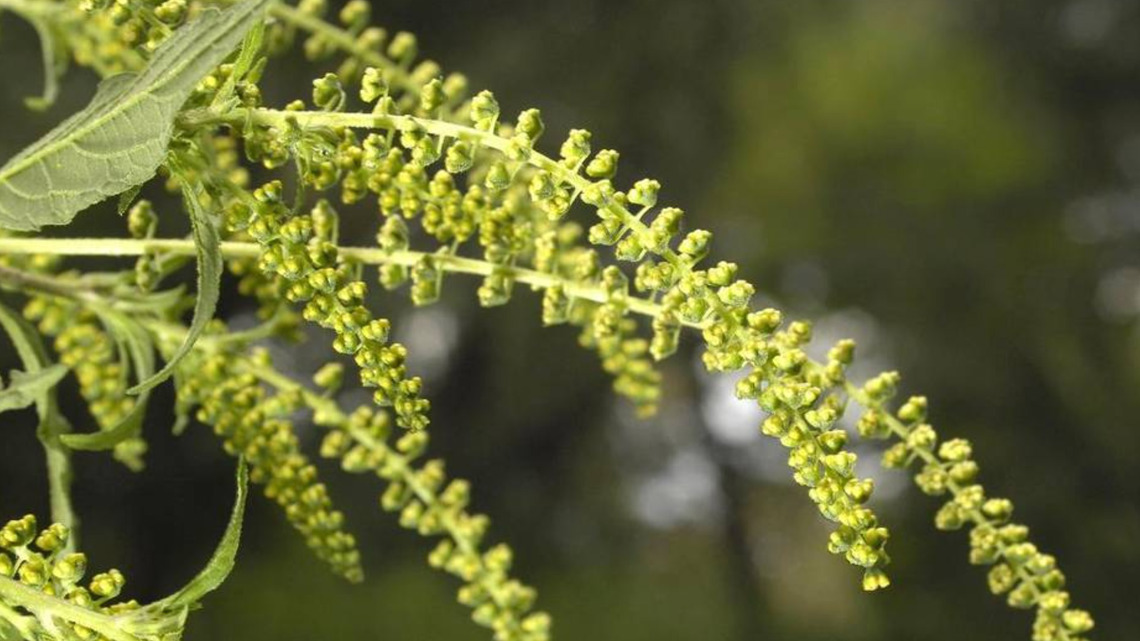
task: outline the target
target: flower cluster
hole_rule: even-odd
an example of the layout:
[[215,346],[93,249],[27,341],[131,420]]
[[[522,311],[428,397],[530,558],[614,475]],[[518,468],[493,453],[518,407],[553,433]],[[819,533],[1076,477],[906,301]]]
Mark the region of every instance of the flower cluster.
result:
[[[317,480],[317,470],[301,451],[290,417],[303,404],[299,394],[292,392],[269,394],[253,375],[240,372],[240,361],[245,356],[235,351],[219,347],[216,351],[207,354],[197,353],[180,366],[178,393],[179,403],[185,406],[199,405],[196,416],[203,423],[212,426],[229,454],[244,457],[250,467],[250,480],[264,486],[265,495],[282,507],[288,520],[304,539],[309,548],[335,572],[354,582],[362,581],[363,573],[354,535],[344,531],[344,515],[333,507],[326,486]],[[254,357],[264,360],[265,354]]]
[[[77,302],[60,297],[42,295],[30,298],[23,311],[25,317],[36,324],[38,330],[46,336],[53,337],[52,346],[59,358],[59,362],[73,369],[80,391],[98,427],[103,430],[113,429],[129,417],[138,401],[136,397],[127,395],[129,366],[122,358],[120,350],[95,313]],[[146,443],[139,434],[133,434],[117,443],[113,451],[115,458],[131,469],[137,471],[142,469]]]
[[1006,594],[1010,607],[1037,610],[1033,631],[1033,641],[1080,641],[1095,623],[1088,612],[1070,607],[1070,594],[1064,590],[1065,578],[1053,556],[1042,552],[1030,541],[1028,526],[1012,522],[1013,503],[1007,498],[988,497],[977,479],[979,471],[970,442],[960,438],[941,440],[934,428],[927,421],[927,399],[920,396],[911,397],[892,414],[887,404],[896,393],[900,378],[896,372],[888,372],[871,379],[860,389],[852,389],[853,396],[867,409],[858,422],[859,433],[866,438],[887,438],[892,436],[900,440],[884,453],[883,466],[894,468],[920,467],[914,479],[919,488],[928,495],[949,497],[935,516],[935,526],[943,531],[970,527],[970,563],[989,567],[988,584],[995,595]]
[[388,343],[390,324],[387,319],[374,317],[364,303],[368,285],[353,276],[351,267],[338,263],[338,247],[329,240],[333,215],[328,204],[319,204],[309,216],[293,215],[281,200],[281,182],[273,182],[258,188],[248,202],[234,199],[226,213],[227,226],[232,230],[246,232],[264,248],[257,264],[264,275],[275,277],[288,284],[285,295],[288,300],[305,304],[304,318],[336,333],[332,346],[337,352],[352,356],[360,369],[361,384],[375,389],[374,398],[377,405],[393,408],[399,425],[411,431],[427,427],[430,402],[420,397],[422,382],[419,377],[409,377],[405,370],[406,349],[399,343]]
[[293,397],[313,411],[313,422],[329,430],[321,443],[321,456],[337,460],[348,473],[374,473],[388,484],[379,499],[384,510],[397,513],[400,525],[427,537],[443,537],[428,556],[428,563],[463,580],[457,600],[472,608],[472,620],[494,631],[496,641],[545,641],[549,639],[550,617],[546,613],[532,611],[536,596],[535,590],[510,577],[512,551],[504,543],[484,548],[484,540],[491,522],[487,516],[469,512],[470,484],[462,479],[447,479],[443,460],[431,459],[421,462],[429,442],[429,432],[421,430],[395,435],[389,412],[364,405],[347,414],[330,397],[343,381],[343,368],[338,364],[329,364],[317,372],[313,381],[325,391],[320,395],[276,371],[264,352],[256,351],[251,359],[231,359],[250,376],[277,389],[279,394]]
[[[412,301],[422,305],[436,300],[443,275],[464,265],[461,250],[475,243],[483,282],[477,293],[482,305],[504,304],[519,279],[544,288],[543,319],[548,325],[568,321],[582,327],[581,343],[598,351],[619,392],[632,399],[643,414],[652,413],[659,396],[660,377],[652,364],[675,351],[681,326],[699,327],[705,340],[704,364],[712,371],[748,370],[738,389],[739,396],[756,400],[771,414],[763,429],[792,449],[789,462],[824,516],[839,524],[829,548],[865,570],[865,588],[885,587],[887,531],[865,504],[871,493],[871,483],[854,475],[855,455],[844,449],[845,433],[834,427],[844,404],[840,391],[853,346],[841,343],[828,364],[812,368],[802,348],[811,338],[807,323],[792,323],[783,332],[778,311],[750,311],[753,285],[737,277],[738,266],[724,261],[705,269],[697,266],[709,251],[711,235],[703,229],[680,235],[683,213],[675,207],[657,208],[659,182],[643,178],[624,192],[613,187],[619,155],[610,149],[592,153],[588,131],[573,130],[554,161],[534,149],[544,127],[538,110],[524,110],[512,126],[499,124],[499,106],[490,92],[481,92],[460,108],[465,124],[457,125],[431,117],[455,99],[439,79],[425,84],[410,115],[400,115],[383,72],[368,67],[361,78],[360,99],[374,106],[365,126],[389,127],[389,136],[370,133],[361,140],[348,126],[355,122],[334,112],[344,105],[345,88],[330,75],[315,81],[314,102],[326,110],[244,111],[243,142],[249,156],[271,167],[293,154],[303,158],[305,183],[320,191],[340,184],[342,201],[352,203],[374,193],[383,220],[378,235],[381,284],[392,288],[410,279]],[[373,363],[386,363],[381,340],[370,346],[368,337],[345,339],[366,330],[371,315],[347,318],[363,298],[364,282],[350,279],[321,223],[332,207],[322,201],[310,216],[290,216],[275,182],[245,198],[233,198],[226,220],[264,246],[261,269],[290,281],[287,298],[307,302],[306,318],[338,330],[338,351],[345,343],[363,370],[365,385],[374,382]],[[599,220],[586,231],[565,216],[578,200],[595,209]],[[411,251],[414,234],[407,223],[418,218],[423,236],[441,248],[431,253]],[[611,246],[616,259],[637,264],[632,280],[618,264],[605,265],[601,248]],[[640,337],[634,311],[653,316],[650,337]],[[401,401],[384,394],[377,402],[395,403],[398,419]],[[292,149],[280,144],[283,139],[309,141]],[[429,176],[428,167],[442,160],[442,167]],[[401,391],[398,379],[388,384]]]
[[[935,521],[941,529],[971,526],[971,562],[992,566],[989,585],[1016,607],[1036,607],[1035,641],[1077,641],[1093,624],[1089,614],[1072,608],[1055,560],[1028,543],[1026,527],[1010,523],[1011,502],[985,497],[967,441],[941,441],[925,420],[925,401],[914,397],[894,413],[886,408],[899,380],[889,373],[858,387],[846,379],[855,344],[842,340],[820,361],[807,356],[812,327],[804,322],[785,323],[779,310],[752,308],[755,289],[730,262],[707,264],[712,234],[701,229],[686,232],[682,210],[659,205],[660,183],[646,178],[618,185],[619,152],[595,148],[590,132],[573,128],[551,156],[538,149],[546,127],[536,108],[503,119],[497,99],[486,90],[468,98],[466,79],[427,60],[418,62],[415,37],[370,27],[368,2],[351,0],[337,17],[343,28],[324,21],[325,0],[303,0],[297,8],[274,3],[264,40],[267,54],[286,50],[301,30],[310,34],[302,47],[309,58],[320,62],[344,53],[338,69],[313,81],[309,107],[299,99],[278,110],[264,108],[257,84],[265,62],[223,65],[202,81],[177,122],[175,180],[201,182],[203,208],[221,214],[229,240],[253,241],[260,255],[232,257],[229,266],[266,316],[283,313],[282,299],[303,305],[303,318],[335,332],[334,350],[352,357],[377,404],[346,415],[330,400],[274,372],[263,352],[246,358],[227,350],[200,346],[183,365],[179,393],[182,403],[200,403],[199,416],[222,436],[228,450],[248,456],[259,479],[323,558],[352,578],[358,569],[355,548],[295,441],[288,415],[303,406],[314,410],[314,421],[331,429],[321,448],[350,472],[373,472],[389,484],[380,501],[411,530],[445,537],[428,560],[464,580],[460,598],[501,641],[547,639],[549,618],[530,611],[535,591],[508,577],[511,555],[504,546],[481,549],[488,519],[467,513],[469,487],[461,480],[447,480],[440,460],[413,465],[427,445],[428,404],[419,378],[407,375],[405,347],[388,341],[389,322],[367,309],[363,263],[378,265],[381,287],[408,287],[414,304],[433,303],[450,272],[481,276],[477,297],[484,306],[505,304],[520,283],[543,291],[542,322],[578,326],[582,345],[597,352],[616,389],[646,415],[656,410],[661,391],[655,363],[675,353],[682,327],[700,332],[706,369],[739,374],[736,393],[766,411],[760,430],[789,448],[788,465],[824,517],[836,524],[827,547],[862,570],[865,590],[885,587],[888,533],[867,504],[874,487],[858,474],[840,420],[851,400],[867,409],[857,425],[861,436],[899,438],[884,458],[887,466],[923,465],[916,479],[925,493],[950,495]],[[136,67],[173,26],[204,5],[180,0],[130,2],[100,3],[95,15],[123,26],[120,34],[94,37],[76,29],[68,42],[76,58],[101,70]],[[86,322],[77,308],[65,324],[57,306],[41,311],[34,300],[30,314],[56,341],[66,363],[87,368],[93,386],[84,395],[123,410],[122,388],[104,387],[115,362],[109,339],[91,318],[60,344],[60,337]],[[340,246],[337,213],[326,199],[309,208],[308,193],[336,190],[345,205],[374,202],[379,220],[375,247]],[[293,165],[299,175],[297,190],[288,204],[278,180],[249,192],[238,153],[270,170]],[[139,261],[135,281],[147,290],[162,278],[161,255]],[[129,217],[133,237],[150,238],[154,219],[141,204]],[[344,375],[335,365],[319,372],[316,383],[332,391]],[[392,423],[408,430],[388,445]]]
[[[10,521],[0,529],[0,581],[15,581],[40,593],[93,612],[111,615],[120,614],[138,609],[137,601],[112,602],[120,595],[125,583],[122,573],[115,569],[93,575],[84,582],[88,569],[87,557],[83,553],[70,551],[69,543],[70,531],[65,525],[54,523],[39,532],[35,515],[27,515],[22,518]],[[47,611],[41,611],[27,603],[28,614],[12,621],[6,612],[0,621],[34,630],[38,638],[75,638],[87,641],[105,641],[106,637],[83,625],[55,618]]]

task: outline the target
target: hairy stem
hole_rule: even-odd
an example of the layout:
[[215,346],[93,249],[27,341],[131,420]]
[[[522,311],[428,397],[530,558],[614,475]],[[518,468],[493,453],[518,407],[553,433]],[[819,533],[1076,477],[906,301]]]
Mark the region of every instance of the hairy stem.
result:
[[21,607],[42,617],[49,616],[88,628],[113,641],[138,641],[137,637],[120,629],[113,618],[81,607],[55,597],[49,596],[12,579],[0,575],[0,597],[4,602]]
[[[370,265],[396,264],[411,267],[418,263],[426,256],[430,256],[446,272],[482,276],[506,270],[518,282],[543,289],[561,285],[569,296],[602,303],[607,302],[607,293],[599,286],[584,285],[557,275],[519,267],[506,267],[482,260],[448,254],[421,252],[411,250],[387,252],[377,248],[353,247],[341,247],[337,249],[342,257]],[[69,256],[136,256],[157,252],[191,256],[196,253],[193,240],[155,239],[145,240],[93,238],[63,239],[41,238],[0,238],[0,254],[43,254]],[[225,258],[244,258],[257,257],[262,249],[255,243],[225,241],[220,244],[220,250]],[[649,300],[632,297],[627,301],[630,311],[655,318],[661,313],[661,306]],[[0,280],[20,284],[36,275],[0,267]],[[38,289],[48,289],[55,293],[71,293],[57,291],[63,284],[57,279],[46,279]],[[689,324],[699,329],[700,324]]]

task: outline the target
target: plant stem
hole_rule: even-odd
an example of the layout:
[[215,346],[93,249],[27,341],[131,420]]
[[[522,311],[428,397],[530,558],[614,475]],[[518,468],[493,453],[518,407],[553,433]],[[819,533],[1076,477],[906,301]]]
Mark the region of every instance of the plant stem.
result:
[[338,48],[372,66],[383,68],[389,72],[392,84],[407,90],[418,92],[420,86],[415,83],[405,69],[376,51],[359,45],[355,36],[350,32],[335,26],[316,16],[309,14],[282,2],[275,2],[270,5],[269,12],[272,16],[323,38]]
[[[64,280],[11,268],[0,265],[0,282],[19,287],[26,287],[52,294],[88,301],[99,299],[85,284],[77,282],[68,282]],[[0,254],[9,253],[24,253],[17,251],[10,251],[0,247]]]
[[[448,254],[420,252],[411,250],[389,252],[376,248],[354,247],[341,247],[337,249],[341,256],[370,265],[392,264],[412,267],[429,255],[444,271],[479,276],[487,276],[498,271],[506,271],[518,282],[542,289],[561,286],[569,296],[601,303],[607,302],[608,296],[602,287],[578,283],[554,274],[524,268],[502,266],[482,260]],[[72,256],[137,256],[152,252],[162,252],[178,255],[195,255],[194,241],[169,239],[154,240],[88,238],[66,239],[40,238],[0,238],[0,254],[42,254]],[[220,244],[220,250],[225,258],[251,258],[259,255],[260,247],[254,243],[226,241]],[[626,301],[629,311],[655,318],[663,312],[662,306],[649,300],[631,296]],[[0,267],[0,279],[20,284],[35,275]],[[57,279],[46,279],[39,289],[56,290],[61,286]],[[702,324],[688,323],[691,327],[702,328]]]
[[49,596],[10,578],[0,576],[0,597],[6,603],[20,607],[36,614],[38,618],[48,616],[53,617],[88,628],[113,641],[138,641],[137,637],[118,628],[113,618],[78,606],[53,596]]

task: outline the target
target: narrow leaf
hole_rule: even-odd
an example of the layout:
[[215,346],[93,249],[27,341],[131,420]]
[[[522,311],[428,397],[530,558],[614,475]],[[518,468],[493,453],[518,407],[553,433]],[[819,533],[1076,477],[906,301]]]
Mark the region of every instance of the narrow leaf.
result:
[[232,98],[237,82],[243,80],[254,64],[261,49],[264,37],[265,22],[258,22],[247,32],[241,45],[238,55],[233,64],[233,68],[222,87],[216,94],[210,107],[218,107]]
[[30,372],[12,371],[10,383],[7,388],[0,390],[0,412],[28,407],[37,401],[42,394],[59,383],[68,371],[68,367],[58,364]]
[[121,216],[125,215],[135,201],[143,186],[142,181],[140,183],[131,187],[119,194],[117,206],[117,213]]
[[55,35],[52,31],[50,23],[38,17],[29,19],[40,40],[41,49],[44,71],[44,88],[41,96],[25,98],[25,104],[31,109],[41,111],[46,109],[53,105],[58,94],[58,80],[66,71],[68,56],[65,46]]
[[107,79],[100,86],[92,102],[0,168],[0,227],[24,231],[36,230],[42,226],[65,224],[88,206],[140,184],[152,176],[164,158],[178,112],[199,81],[230,54],[253,24],[261,20],[268,0],[247,0],[221,11],[209,9],[177,31],[158,48],[146,68],[139,74],[125,74]]
[[214,314],[219,296],[223,259],[220,247],[219,233],[211,217],[201,206],[198,190],[188,187],[184,191],[184,198],[191,220],[196,249],[198,270],[196,299],[193,318],[183,342],[158,373],[142,381],[127,392],[137,394],[151,389],[164,381],[173,374],[178,363],[188,354]]
[[241,536],[243,518],[248,488],[248,471],[244,458],[239,458],[236,476],[236,496],[227,527],[208,564],[188,583],[178,591],[153,605],[161,609],[170,610],[193,606],[207,594],[220,586],[228,576],[234,567]]

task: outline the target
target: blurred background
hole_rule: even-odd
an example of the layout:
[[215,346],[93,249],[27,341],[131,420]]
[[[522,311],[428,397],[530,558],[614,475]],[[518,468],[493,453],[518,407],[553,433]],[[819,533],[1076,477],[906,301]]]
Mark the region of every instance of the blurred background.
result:
[[[1058,556],[1079,606],[1094,612],[1100,639],[1140,638],[1140,324],[1140,2],[1117,0],[618,1],[441,3],[392,0],[375,4],[376,23],[417,33],[425,55],[495,91],[506,113],[540,106],[553,140],[572,127],[589,127],[597,145],[621,149],[624,181],[652,175],[666,185],[662,198],[716,233],[713,258],[735,260],[766,303],[817,321],[818,344],[849,336],[860,341],[858,380],[889,367],[904,372],[903,393],[926,393],[940,431],[973,439],[989,492],[1011,497],[1040,547]],[[506,308],[479,309],[475,282],[452,277],[443,304],[417,311],[396,294],[375,303],[392,316],[434,403],[433,450],[475,485],[474,507],[494,517],[492,537],[513,543],[520,577],[536,586],[561,640],[997,640],[1029,638],[1030,614],[1010,610],[986,589],[984,570],[967,565],[967,535],[933,530],[934,501],[918,492],[903,473],[878,471],[875,449],[862,450],[861,471],[877,478],[876,508],[892,530],[893,587],[877,594],[861,593],[858,572],[825,552],[828,527],[790,477],[781,446],[758,435],[759,414],[731,397],[732,379],[705,376],[690,341],[665,367],[667,398],[657,419],[637,421],[570,329],[540,327],[538,298],[521,290]],[[376,506],[376,481],[328,468],[324,476],[362,545],[369,577],[363,586],[348,586],[324,572],[266,499],[252,496],[240,561],[232,577],[192,620],[188,640],[473,640],[487,638],[453,599],[458,584],[423,563],[430,544],[401,529]],[[86,525],[86,548],[96,567],[118,566],[128,576],[128,595],[145,600],[172,591],[204,563],[224,526],[232,496],[232,463],[205,427],[171,437],[168,388],[151,407],[149,469],[136,476],[102,456],[78,454],[77,500]],[[85,71],[72,71],[60,104],[46,115],[26,112],[21,99],[40,90],[39,56],[31,29],[7,15],[0,22],[0,158],[9,157],[89,99],[95,80]],[[42,464],[31,416],[7,414],[0,439],[0,516],[48,512]],[[269,95],[283,100],[304,94],[319,69],[294,58],[272,66]],[[102,209],[80,216],[71,234],[121,234],[114,212]],[[327,354],[319,336],[311,348],[278,351],[280,364],[307,373]],[[242,302],[230,297],[221,312],[230,317],[249,315]],[[374,221],[368,207],[354,224],[366,235]],[[310,449],[319,434],[302,424]],[[85,429],[82,406],[68,412]]]

